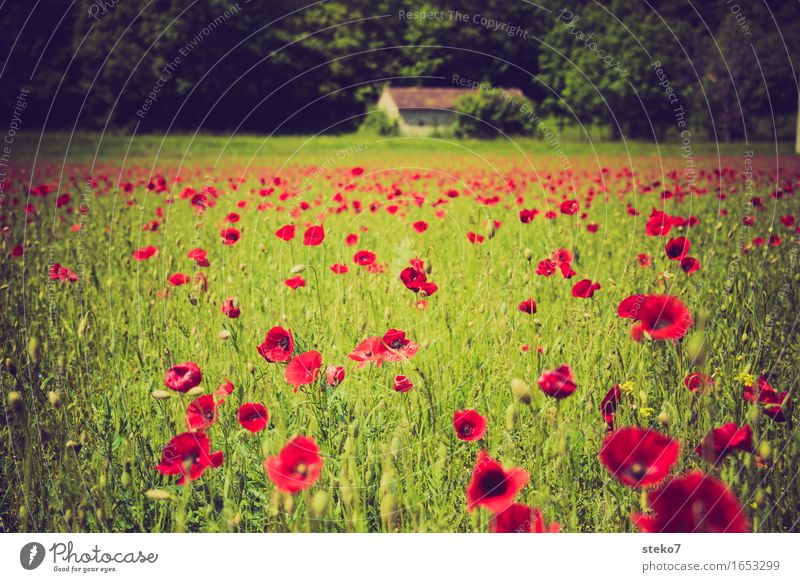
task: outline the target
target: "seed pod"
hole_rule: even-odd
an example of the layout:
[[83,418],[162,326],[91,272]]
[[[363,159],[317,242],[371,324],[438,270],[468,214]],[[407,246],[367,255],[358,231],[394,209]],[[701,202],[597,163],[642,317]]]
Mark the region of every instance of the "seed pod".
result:
[[304,272],[306,268],[306,265],[302,264],[298,264],[294,266],[289,270],[290,275],[291,274],[298,274]]
[[224,329],[219,332],[218,337],[219,340],[226,341],[231,338],[231,333],[226,329]]
[[668,412],[662,410],[658,417],[658,421],[666,428],[669,424],[670,420],[670,416]]
[[13,361],[9,358],[6,358],[4,364],[5,369],[10,375],[15,376],[17,372],[17,368]]
[[151,394],[152,397],[159,400],[165,400],[171,397],[171,392],[164,390],[154,390]]
[[29,342],[28,347],[28,354],[31,361],[34,366],[38,366],[41,360],[42,352],[41,345],[37,337],[32,337]]
[[59,408],[61,403],[60,402],[60,396],[54,391],[49,391],[48,394],[48,399],[51,405],[55,408]]
[[526,248],[524,251],[524,256],[526,260],[530,262],[532,260],[533,256],[533,252],[530,248]]
[[518,378],[514,378],[511,383],[512,396],[527,405],[530,405],[532,399],[532,395],[529,386],[522,380]]
[[505,419],[506,427],[509,431],[513,430],[518,420],[518,412],[516,407],[513,403],[506,408],[505,414]]
[[174,497],[168,491],[157,489],[149,489],[145,494],[148,498],[153,500],[160,501],[165,501],[170,500]]
[[21,393],[17,391],[11,391],[8,395],[8,403],[9,407],[14,415],[19,416],[23,415],[24,409],[24,401],[23,397]]
[[768,441],[762,441],[759,447],[759,453],[761,457],[765,460],[770,460],[772,451],[771,446]]
[[248,362],[247,365],[247,369],[250,374],[253,375],[255,374],[256,370],[255,366],[252,363]]
[[188,396],[191,397],[203,394],[205,390],[203,386],[197,386],[193,388],[184,393]]
[[329,503],[329,496],[326,491],[320,490],[315,493],[311,500],[310,508],[311,514],[315,519],[321,519],[326,514]]

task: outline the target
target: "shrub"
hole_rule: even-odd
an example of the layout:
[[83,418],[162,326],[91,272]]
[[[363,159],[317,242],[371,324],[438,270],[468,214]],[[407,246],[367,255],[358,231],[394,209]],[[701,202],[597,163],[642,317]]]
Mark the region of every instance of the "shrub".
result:
[[494,89],[487,91],[480,91],[460,98],[456,101],[455,108],[457,114],[454,129],[455,137],[493,138],[504,133],[508,135],[530,135],[535,127],[532,120],[534,111],[532,102],[523,96],[512,94],[499,89]]

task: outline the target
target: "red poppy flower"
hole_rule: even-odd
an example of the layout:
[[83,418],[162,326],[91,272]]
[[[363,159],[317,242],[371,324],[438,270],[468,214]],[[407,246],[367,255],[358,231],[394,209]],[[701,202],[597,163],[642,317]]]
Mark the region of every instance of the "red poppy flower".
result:
[[344,381],[345,377],[345,369],[341,366],[328,366],[326,369],[326,377],[328,384],[332,386],[336,386],[340,384]]
[[573,286],[572,291],[573,297],[582,298],[590,298],[594,296],[595,291],[601,289],[601,285],[598,283],[594,283],[589,279],[584,279],[579,281]]
[[360,167],[353,167],[350,171],[351,175],[354,176],[358,176],[363,174],[364,170],[364,168]]
[[535,209],[531,210],[527,209],[524,209],[519,211],[519,219],[522,224],[528,224],[532,222],[535,218],[539,211]]
[[684,257],[680,262],[680,267],[687,275],[691,275],[697,271],[701,268],[701,264],[696,258],[692,257]]
[[682,476],[673,478],[662,488],[648,493],[648,505],[653,509],[654,515],[632,514],[632,521],[644,533],[746,533],[750,531],[749,522],[735,495],[720,481],[699,471],[692,471]]
[[313,226],[307,228],[304,234],[304,238],[303,243],[306,246],[318,246],[323,242],[325,235],[323,225]]
[[553,252],[552,257],[553,260],[560,264],[563,263],[571,263],[573,260],[573,255],[568,249],[562,248],[558,248]]
[[24,252],[24,246],[22,243],[15,245],[12,249],[9,256],[15,257],[19,257],[23,256]]
[[453,419],[453,425],[456,431],[456,434],[459,439],[465,441],[474,441],[479,440],[485,435],[487,424],[486,418],[481,415],[475,410],[468,409],[461,411],[455,411]]
[[783,422],[791,415],[792,406],[792,402],[787,392],[783,392],[779,393],[769,384],[764,376],[759,376],[756,386],[746,386],[743,391],[743,398],[747,401],[760,404],[766,414],[776,421]]
[[306,287],[306,282],[304,278],[300,276],[295,276],[284,281],[284,284],[291,289],[295,290],[301,287]]
[[737,423],[731,422],[709,431],[700,442],[695,450],[696,454],[711,463],[720,463],[729,452],[735,450],[741,450],[749,453],[753,453],[753,436],[751,427],[746,424],[740,427]]
[[139,261],[146,260],[154,256],[157,252],[158,248],[154,246],[145,246],[134,251],[132,255],[133,259]]
[[207,251],[201,248],[194,248],[187,253],[187,256],[195,261],[196,265],[199,267],[209,267],[209,262],[207,259]]
[[683,382],[686,388],[693,392],[701,393],[705,391],[707,387],[713,386],[713,380],[709,377],[699,372],[691,372],[684,378]]
[[278,229],[274,234],[280,239],[286,241],[292,240],[295,236],[295,225],[285,225]]
[[489,529],[491,533],[557,533],[560,529],[560,524],[555,522],[549,525],[545,525],[542,513],[538,508],[532,508],[526,505],[517,503],[514,503],[506,509],[492,517],[489,524]]
[[536,303],[533,298],[528,298],[520,303],[518,306],[518,310],[524,313],[530,314],[532,315],[536,313],[537,309]]
[[293,386],[295,393],[299,386],[313,383],[317,379],[322,362],[322,357],[320,353],[316,351],[308,351],[293,358],[286,367],[285,372],[285,378],[288,383]]
[[616,410],[621,399],[621,389],[619,384],[615,384],[606,394],[602,400],[600,406],[600,410],[603,420],[607,423],[609,430],[613,430],[613,426],[615,417]]
[[654,208],[646,224],[646,234],[649,236],[667,236],[673,225],[672,217],[665,213]]
[[193,362],[185,362],[172,367],[165,373],[165,385],[171,389],[183,393],[199,385],[202,380],[202,373],[199,367]]
[[168,278],[169,283],[174,286],[180,286],[191,282],[191,277],[183,273],[175,273]]
[[215,423],[217,416],[217,404],[212,394],[206,394],[199,397],[192,401],[187,408],[185,418],[186,425],[189,430],[203,430]]
[[239,308],[235,306],[236,298],[234,297],[228,297],[223,301],[222,306],[222,313],[230,318],[234,319],[239,317],[241,312]]
[[564,399],[571,395],[577,388],[572,371],[568,365],[564,364],[554,370],[544,371],[536,381],[542,391],[547,395],[559,399]]
[[357,244],[358,240],[359,240],[358,235],[354,234],[348,234],[345,239],[345,244],[349,246],[353,246],[353,245]]
[[561,273],[563,277],[567,279],[571,279],[577,273],[571,268],[571,263],[567,262],[563,262],[558,265]]
[[488,455],[485,450],[481,450],[478,455],[466,493],[468,511],[472,512],[477,506],[482,506],[497,514],[503,511],[512,505],[514,497],[528,482],[528,473],[519,467],[512,468],[507,471],[495,460]]
[[335,273],[336,274],[342,274],[346,273],[350,270],[349,269],[346,265],[337,263],[334,264],[330,266],[331,271]]
[[692,317],[683,303],[676,297],[665,295],[635,295],[627,298],[621,302],[618,308],[618,316],[639,321],[633,327],[631,331],[634,341],[641,341],[642,335],[646,333],[654,340],[678,340],[684,336],[693,323]]
[[264,341],[257,347],[258,353],[268,362],[285,362],[289,360],[292,354],[294,346],[293,337],[291,331],[278,326],[272,328],[266,333]]
[[376,258],[375,254],[369,251],[365,250],[361,250],[354,254],[353,262],[361,266],[367,266],[375,263]]
[[579,204],[577,200],[566,200],[561,203],[559,208],[561,213],[565,215],[576,215],[579,209]]
[[475,244],[479,244],[483,243],[484,239],[484,236],[480,234],[476,234],[476,233],[471,231],[467,233],[467,237],[470,243]]
[[544,276],[549,277],[555,273],[556,269],[556,263],[549,259],[545,259],[539,263],[536,269],[536,274]]
[[181,475],[176,485],[183,485],[187,482],[199,478],[208,467],[218,468],[224,462],[224,454],[221,450],[211,454],[208,434],[201,432],[185,432],[175,436],[164,446],[160,464],[154,468],[164,475]]
[[231,246],[235,244],[239,241],[241,235],[239,230],[235,228],[227,228],[220,231],[220,236],[222,237],[222,241],[224,245]]
[[266,459],[264,463],[268,476],[275,484],[279,490],[294,494],[311,486],[320,477],[323,464],[323,460],[319,453],[319,448],[311,437],[300,436],[294,438],[282,448],[278,455]]
[[78,276],[74,272],[58,263],[54,263],[49,270],[49,278],[52,280],[58,280],[62,282],[68,282],[73,283],[78,281]]
[[382,362],[382,357],[385,350],[380,337],[376,336],[364,339],[349,355],[349,358],[359,363],[359,368],[362,368],[370,362],[375,362],[376,365],[380,366]]
[[648,254],[642,253],[637,256],[638,261],[640,266],[643,267],[648,267],[651,263],[651,258]]
[[423,233],[427,230],[428,226],[427,222],[423,221],[418,221],[413,223],[413,229],[419,233]]
[[422,289],[422,285],[427,282],[427,276],[423,270],[419,270],[412,267],[407,267],[400,272],[400,281],[410,290],[416,293]]
[[667,256],[670,260],[680,260],[684,259],[690,250],[691,244],[688,238],[684,237],[679,237],[668,240],[665,248]]
[[402,393],[407,392],[413,388],[413,384],[407,376],[403,375],[397,375],[394,379],[393,383],[394,391]]
[[224,383],[223,382],[213,394],[220,398],[218,404],[221,404],[227,396],[233,392],[235,388],[231,381],[226,378]]
[[241,405],[238,410],[237,415],[238,420],[241,426],[252,433],[256,433],[265,429],[268,423],[269,414],[266,408],[263,404],[255,402],[249,402]]
[[653,430],[634,427],[623,427],[607,435],[599,454],[599,458],[608,471],[622,483],[629,487],[650,487],[662,482],[678,459],[680,448],[679,442]]
[[382,338],[382,343],[385,349],[382,358],[386,361],[391,362],[395,362],[407,360],[413,357],[417,353],[419,345],[407,338],[404,331],[393,328],[387,331]]

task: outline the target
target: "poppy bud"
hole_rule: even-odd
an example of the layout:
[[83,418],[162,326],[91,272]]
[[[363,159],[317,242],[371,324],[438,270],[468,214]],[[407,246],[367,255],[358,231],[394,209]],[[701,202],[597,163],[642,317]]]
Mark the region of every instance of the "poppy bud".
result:
[[754,500],[756,504],[760,505],[763,503],[765,496],[764,490],[760,488],[758,488],[755,493],[754,496]]
[[510,404],[507,408],[505,412],[505,421],[507,430],[512,431],[518,420],[518,412],[514,404]]
[[526,260],[530,262],[532,260],[533,256],[533,252],[530,248],[526,248],[524,251],[524,256]]
[[766,441],[762,441],[759,447],[759,453],[761,457],[765,460],[769,460],[771,456],[771,445]]
[[299,264],[292,267],[289,272],[291,274],[297,274],[301,273],[305,271],[306,267],[304,264]]
[[76,453],[77,453],[81,450],[82,446],[81,444],[73,440],[68,440],[65,444],[65,448],[71,449]]
[[247,269],[247,265],[245,263],[241,263],[239,267],[241,272],[245,273]]
[[661,412],[658,417],[658,421],[665,427],[669,425],[670,420],[670,416],[668,412],[666,411],[661,411]]
[[127,469],[122,474],[120,480],[120,482],[123,488],[127,488],[130,484],[131,480],[131,476]]
[[266,245],[262,244],[264,243],[259,243],[259,244],[258,248],[261,253],[262,251],[262,253],[266,251]]
[[704,333],[705,332],[699,331],[691,334],[688,338],[686,347],[689,360],[693,366],[701,366],[706,361],[708,354],[708,348]]
[[9,407],[15,415],[20,416],[24,413],[24,401],[21,393],[17,391],[11,391],[8,395],[8,403]]
[[192,294],[189,294],[188,297],[189,302],[194,306],[196,306],[198,303],[197,297]]
[[77,334],[79,338],[83,338],[87,330],[89,322],[89,311],[84,316],[79,323],[77,330]]
[[529,386],[522,380],[518,378],[514,378],[511,383],[511,387],[512,395],[518,400],[527,405],[530,405],[532,397]]
[[49,391],[48,394],[48,399],[51,405],[55,408],[59,408],[60,406],[60,396],[54,391]]
[[326,514],[329,503],[329,496],[327,492],[320,490],[315,493],[311,500],[310,507],[311,515],[317,519],[321,519]]
[[491,239],[495,236],[496,232],[496,228],[493,221],[490,221],[487,226],[486,233],[486,235],[487,239]]
[[758,406],[753,406],[750,410],[748,415],[752,423],[757,423],[760,417],[761,413],[760,408],[756,407]]
[[390,452],[392,456],[396,459],[398,458],[402,449],[402,442],[399,436],[395,435],[392,439],[390,447]]
[[97,484],[97,488],[100,490],[106,489],[105,488],[107,484],[107,480],[105,474],[100,474]]
[[395,529],[399,525],[398,520],[397,509],[394,497],[390,492],[382,498],[380,502],[380,510],[381,518],[386,529],[391,530]]
[[250,374],[253,375],[255,374],[256,369],[254,365],[252,363],[248,362],[247,365],[247,369]]
[[172,495],[168,491],[157,489],[149,489],[145,494],[148,498],[153,500],[160,501],[166,501],[172,499]]
[[192,388],[185,392],[186,395],[190,397],[196,396],[204,393],[205,389],[201,386],[196,386]]
[[13,361],[9,358],[6,358],[5,363],[4,361],[4,366],[6,370],[10,375],[15,376],[17,372],[17,368]]
[[28,347],[28,354],[31,361],[34,366],[38,366],[41,360],[42,351],[41,350],[41,345],[37,337],[32,337],[29,342]]
[[432,272],[432,262],[429,258],[428,260],[428,263],[425,268],[426,274],[430,275]]
[[284,504],[283,502],[284,510],[287,513],[291,513],[294,507],[294,499],[292,495],[286,495],[284,498]]
[[231,334],[230,333],[227,329],[224,329],[220,331],[217,338],[223,341],[226,341],[231,338]]
[[152,397],[159,400],[164,400],[170,398],[171,394],[169,391],[163,390],[154,390],[151,394]]
[[28,515],[28,511],[27,506],[23,505],[21,505],[18,510],[18,516],[20,521],[27,519]]

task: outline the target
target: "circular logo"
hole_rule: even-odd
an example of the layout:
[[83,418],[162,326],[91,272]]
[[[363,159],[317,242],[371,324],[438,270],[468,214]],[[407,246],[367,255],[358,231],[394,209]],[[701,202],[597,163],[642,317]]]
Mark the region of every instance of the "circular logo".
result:
[[45,557],[45,549],[43,545],[37,542],[30,542],[23,546],[20,552],[20,562],[23,568],[27,570],[33,570],[40,566]]

